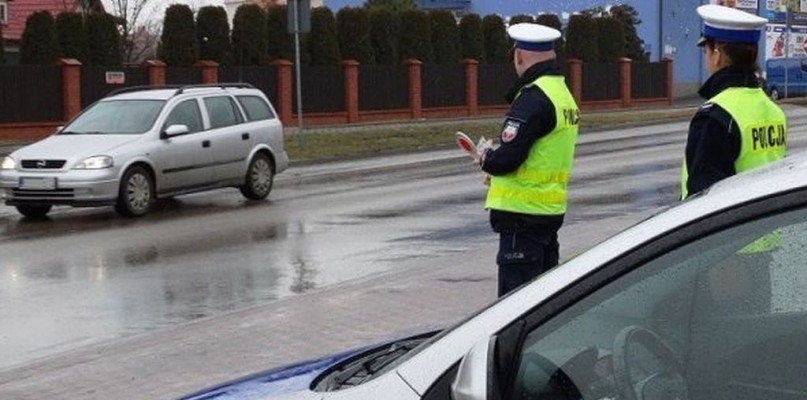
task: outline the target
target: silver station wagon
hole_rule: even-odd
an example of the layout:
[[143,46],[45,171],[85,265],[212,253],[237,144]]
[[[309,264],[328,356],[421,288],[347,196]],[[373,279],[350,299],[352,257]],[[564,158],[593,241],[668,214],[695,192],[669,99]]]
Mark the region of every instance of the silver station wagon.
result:
[[247,84],[224,84],[220,85],[198,85],[173,88],[134,87],[120,90],[95,103],[50,137],[21,149],[0,160],[0,197],[26,217],[44,217],[55,204],[79,207],[113,205],[121,215],[141,216],[149,211],[155,199],[224,187],[237,187],[247,199],[260,200],[269,196],[275,175],[288,167],[288,156],[284,149],[283,128],[270,102],[262,92]]

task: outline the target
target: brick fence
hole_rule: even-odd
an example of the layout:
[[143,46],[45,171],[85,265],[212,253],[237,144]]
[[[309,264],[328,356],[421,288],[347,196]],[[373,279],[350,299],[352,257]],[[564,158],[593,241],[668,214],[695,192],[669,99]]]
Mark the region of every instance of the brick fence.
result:
[[[408,108],[381,110],[359,110],[359,81],[361,66],[355,61],[347,60],[342,63],[344,82],[344,111],[312,113],[303,113],[305,125],[331,125],[440,118],[456,118],[486,115],[501,115],[507,108],[507,104],[483,105],[479,104],[479,63],[474,60],[463,60],[461,65],[464,75],[464,92],[465,104],[460,106],[423,108],[422,70],[424,65],[419,61],[410,59],[404,62],[408,79]],[[666,76],[665,96],[632,98],[636,83],[632,81],[633,63],[628,59],[618,60],[618,97],[594,101],[586,100],[583,87],[585,77],[583,62],[574,59],[568,61],[568,72],[567,81],[573,95],[583,111],[672,104],[672,60],[663,60]],[[70,120],[81,111],[82,98],[81,87],[81,64],[75,59],[62,59],[58,64],[61,68],[62,121],[0,123],[0,140],[30,141],[42,138],[54,132],[57,127]],[[294,112],[294,75],[292,62],[281,60],[272,63],[276,76],[276,93],[266,95],[275,100],[275,105],[280,118],[286,126],[297,126],[297,116]],[[146,69],[149,85],[162,86],[166,84],[166,74],[168,67],[161,61],[152,60],[144,63],[142,67]],[[195,66],[199,73],[200,84],[219,84],[219,65],[211,61],[198,61]],[[602,82],[614,85],[610,78]]]

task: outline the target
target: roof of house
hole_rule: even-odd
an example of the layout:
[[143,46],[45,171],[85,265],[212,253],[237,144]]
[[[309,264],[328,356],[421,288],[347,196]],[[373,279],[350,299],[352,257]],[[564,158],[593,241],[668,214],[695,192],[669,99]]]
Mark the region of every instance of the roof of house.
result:
[[[2,36],[8,41],[14,42],[20,40],[22,36],[27,18],[33,13],[39,11],[49,11],[55,16],[62,12],[68,12],[77,11],[79,4],[79,0],[8,0],[8,24],[2,27]],[[99,11],[103,11],[103,6],[100,1],[96,1],[93,7]]]

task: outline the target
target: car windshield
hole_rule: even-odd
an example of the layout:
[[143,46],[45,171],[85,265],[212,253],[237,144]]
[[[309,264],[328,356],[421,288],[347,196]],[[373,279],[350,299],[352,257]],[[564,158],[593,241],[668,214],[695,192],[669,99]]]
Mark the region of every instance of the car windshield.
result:
[[153,126],[156,119],[165,102],[161,100],[115,100],[98,102],[80,115],[59,134],[143,134]]

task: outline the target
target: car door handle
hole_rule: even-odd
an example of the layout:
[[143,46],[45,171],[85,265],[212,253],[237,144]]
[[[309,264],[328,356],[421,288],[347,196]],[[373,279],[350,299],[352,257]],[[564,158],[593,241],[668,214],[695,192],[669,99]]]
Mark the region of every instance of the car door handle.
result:
[[202,147],[204,148],[208,148],[211,147],[211,142],[208,140],[204,140],[202,143]]
[[250,134],[248,133],[243,133],[241,136],[242,140],[249,140],[250,136]]

